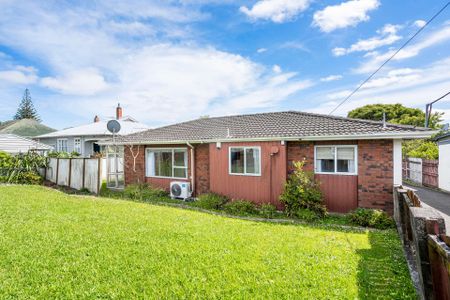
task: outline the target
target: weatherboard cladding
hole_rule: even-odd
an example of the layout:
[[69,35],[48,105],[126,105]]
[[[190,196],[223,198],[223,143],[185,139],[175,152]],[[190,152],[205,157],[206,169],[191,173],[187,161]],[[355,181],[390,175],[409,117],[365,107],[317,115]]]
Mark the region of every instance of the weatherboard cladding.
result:
[[204,141],[218,139],[272,138],[298,137],[352,135],[394,133],[407,133],[428,130],[424,128],[416,128],[411,126],[387,124],[384,127],[382,122],[363,120],[292,111],[276,112],[208,118],[203,118],[149,130],[119,138],[121,143],[150,142],[191,141]]

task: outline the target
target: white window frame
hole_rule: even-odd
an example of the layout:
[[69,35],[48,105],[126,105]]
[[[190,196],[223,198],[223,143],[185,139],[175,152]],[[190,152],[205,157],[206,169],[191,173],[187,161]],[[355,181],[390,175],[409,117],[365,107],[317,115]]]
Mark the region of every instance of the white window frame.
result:
[[[314,148],[314,170],[315,174],[320,174],[339,175],[352,175],[350,176],[358,175],[358,149],[357,145],[316,145]],[[353,148],[355,157],[354,156],[355,164],[355,168],[354,172],[337,172],[337,149],[340,148]],[[335,148],[334,155],[334,172],[321,172],[317,171],[317,148],[331,148]]]
[[[82,146],[81,137],[75,137],[74,140],[74,144],[73,151],[74,151],[80,154],[80,155],[84,154],[82,152]],[[77,147],[76,146],[78,140],[79,144],[79,151],[77,151]]]
[[[188,179],[189,163],[189,156],[188,149],[184,147],[176,147],[172,148],[146,148],[145,153],[145,176],[149,178],[159,178],[178,179]],[[167,152],[171,151],[172,153],[172,174],[175,174],[174,169],[177,168],[182,169],[186,169],[186,175],[185,177],[163,176],[150,175],[150,170],[148,166],[149,153],[153,151],[167,151]],[[186,160],[186,165],[185,167],[175,166],[174,163],[174,154],[175,150],[184,150],[186,154],[185,156]]]
[[[57,152],[68,152],[69,152],[68,145],[68,139],[66,138],[58,138],[57,141],[57,148],[56,146]],[[62,142],[65,141],[66,145],[66,150],[64,151],[61,149],[60,148],[60,142]]]
[[[261,171],[262,173],[261,167],[262,161],[261,163],[262,157],[261,146],[230,146],[228,152],[228,159],[229,175],[246,176],[261,176]],[[231,170],[232,170],[231,155],[232,149],[240,149],[244,150],[244,173],[232,173]],[[246,150],[248,149],[258,149],[259,157],[259,173],[247,173],[247,168],[246,159],[247,161],[246,154]]]

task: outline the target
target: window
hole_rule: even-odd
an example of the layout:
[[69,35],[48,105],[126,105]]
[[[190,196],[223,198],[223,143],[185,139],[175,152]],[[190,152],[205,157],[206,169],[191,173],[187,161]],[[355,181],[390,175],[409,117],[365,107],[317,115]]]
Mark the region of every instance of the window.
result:
[[356,175],[357,157],[357,147],[352,145],[348,146],[315,146],[315,173],[330,173]]
[[187,149],[183,148],[159,149],[147,149],[146,164],[147,177],[161,177],[178,178],[187,179],[187,165],[188,161],[187,156]]
[[68,152],[67,139],[57,139],[57,151],[60,152]]
[[260,147],[229,147],[229,173],[235,175],[261,175],[261,154]]
[[123,146],[107,146],[106,151],[107,185],[108,188],[120,189],[124,188],[124,150]]
[[74,151],[81,155],[82,154],[81,143],[81,138],[74,138]]

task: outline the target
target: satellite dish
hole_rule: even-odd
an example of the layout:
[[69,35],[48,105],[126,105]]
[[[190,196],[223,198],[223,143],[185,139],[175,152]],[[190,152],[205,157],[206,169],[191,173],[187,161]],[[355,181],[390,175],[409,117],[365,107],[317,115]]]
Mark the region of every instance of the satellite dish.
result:
[[119,132],[121,128],[121,127],[120,123],[116,120],[111,120],[107,122],[107,127],[108,131],[109,131],[114,134]]

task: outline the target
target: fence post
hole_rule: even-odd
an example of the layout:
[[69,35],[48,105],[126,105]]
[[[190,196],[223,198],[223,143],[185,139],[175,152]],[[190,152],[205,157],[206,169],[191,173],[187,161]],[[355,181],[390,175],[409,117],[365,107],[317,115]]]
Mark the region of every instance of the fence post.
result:
[[445,225],[444,220],[441,215],[434,210],[420,207],[410,207],[410,219],[414,244],[416,252],[416,261],[424,293],[425,299],[432,299],[433,291],[433,286],[428,245],[428,234],[445,234]]
[[98,158],[98,170],[97,187],[97,195],[100,194],[100,190],[101,174],[101,162],[102,158]]
[[82,175],[82,187],[84,190],[85,186],[85,170],[86,158],[83,158],[83,162]]
[[56,178],[55,182],[57,186],[58,184],[59,169],[59,158],[57,158],[56,174]]
[[69,158],[69,175],[68,182],[68,186],[71,187],[71,176],[72,162],[72,158]]

